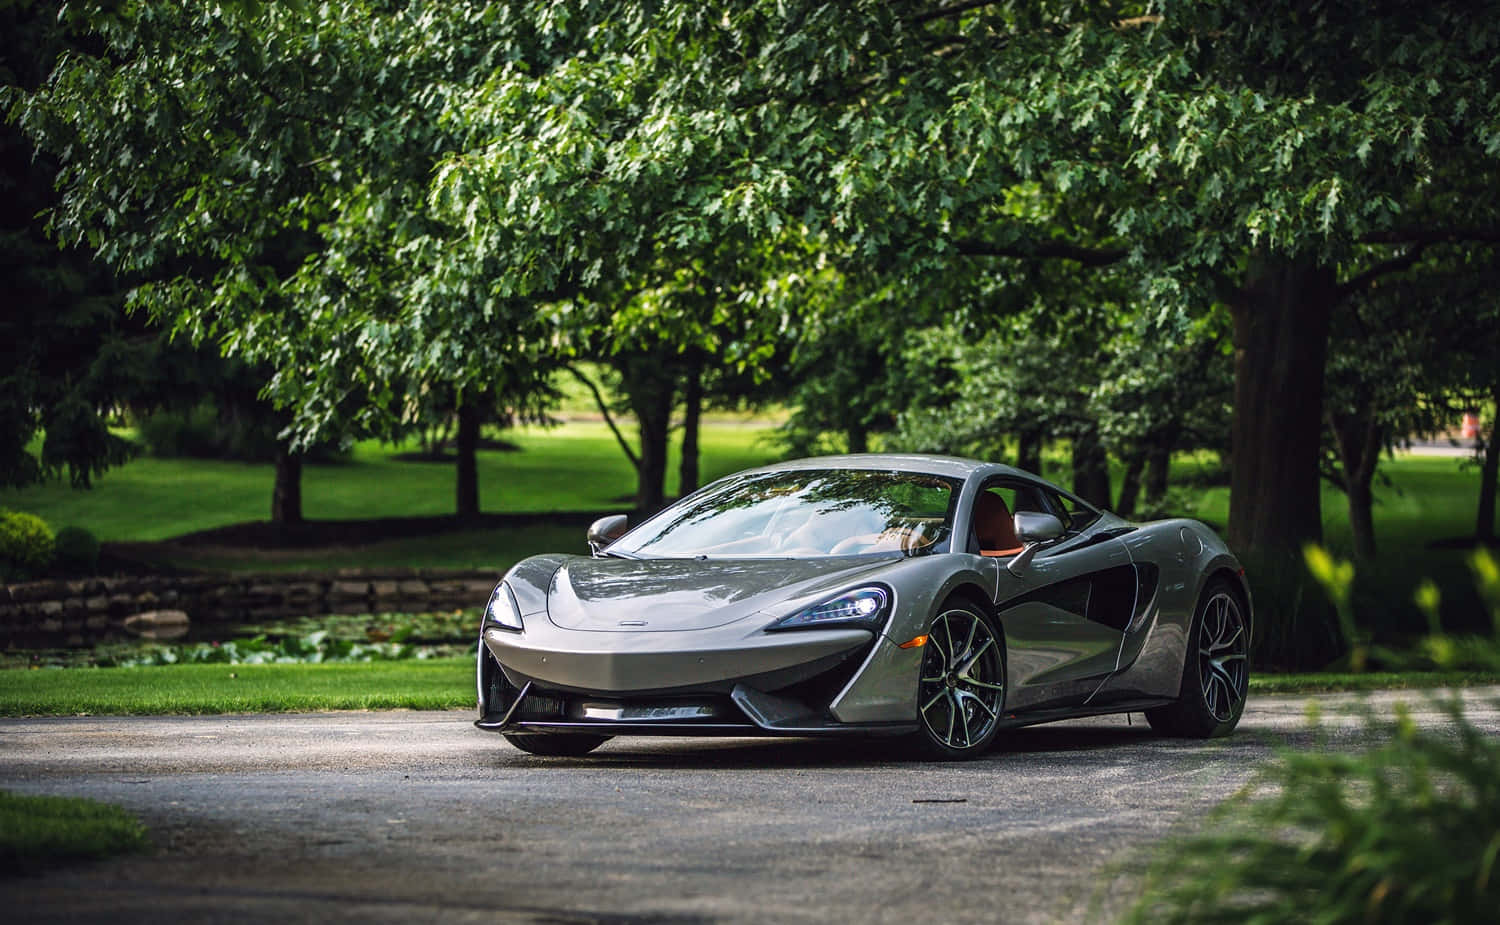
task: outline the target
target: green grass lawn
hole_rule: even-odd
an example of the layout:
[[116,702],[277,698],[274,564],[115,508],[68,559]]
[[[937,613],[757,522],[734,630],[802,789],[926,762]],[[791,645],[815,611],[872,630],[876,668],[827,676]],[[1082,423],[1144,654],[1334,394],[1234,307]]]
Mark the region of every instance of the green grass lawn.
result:
[[239,665],[203,664],[134,668],[0,670],[0,715],[135,715],[387,709],[448,709],[475,706],[473,658],[456,658],[370,663]]
[[[396,662],[243,665],[199,664],[133,668],[49,669],[0,671],[0,715],[125,715],[200,714],[381,709],[467,709],[475,707],[473,658],[462,657]],[[1328,674],[1253,676],[1251,693],[1293,693],[1390,688],[1428,688],[1500,683],[1500,674],[1481,672],[1435,672],[1400,674]]]
[[[142,457],[100,476],[92,490],[75,490],[64,480],[18,490],[0,490],[0,506],[38,514],[56,528],[69,525],[86,527],[103,541],[153,541],[225,525],[268,519],[273,475],[271,465]],[[583,420],[552,429],[524,427],[499,434],[521,451],[481,450],[478,460],[482,509],[487,512],[601,511],[630,508],[635,490],[635,473],[605,424]],[[304,467],[303,484],[304,514],[308,519],[331,520],[450,514],[454,509],[454,465],[394,459],[405,449],[367,442],[357,445],[349,462]],[[778,453],[769,441],[772,425],[729,420],[702,430],[700,468],[703,481],[774,459]],[[668,494],[676,493],[675,443],[667,484]]]
[[65,861],[97,859],[119,854],[143,850],[149,845],[143,826],[123,809],[91,800],[50,796],[25,796],[0,790],[0,875],[35,873]]

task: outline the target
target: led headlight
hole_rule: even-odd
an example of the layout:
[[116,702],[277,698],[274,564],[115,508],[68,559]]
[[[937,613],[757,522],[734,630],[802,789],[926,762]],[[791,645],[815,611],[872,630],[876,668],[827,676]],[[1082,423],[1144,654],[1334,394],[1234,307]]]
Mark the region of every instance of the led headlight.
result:
[[512,593],[505,583],[501,582],[493,591],[485,611],[487,622],[510,630],[519,631],[524,629],[519,609]]
[[849,591],[780,620],[770,626],[768,630],[781,630],[835,626],[857,626],[878,631],[887,617],[891,593],[883,587],[873,586]]

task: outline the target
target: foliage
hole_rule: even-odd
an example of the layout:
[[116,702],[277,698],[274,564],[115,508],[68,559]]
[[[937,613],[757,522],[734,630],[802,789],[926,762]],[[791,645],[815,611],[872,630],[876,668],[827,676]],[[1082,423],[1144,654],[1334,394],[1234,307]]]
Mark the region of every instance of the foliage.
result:
[[0,870],[12,875],[39,873],[61,862],[103,858],[119,854],[143,851],[150,847],[146,832],[140,822],[120,807],[80,798],[22,795],[0,790]]
[[[246,405],[227,400],[223,394],[181,407],[164,407],[142,415],[137,424],[138,436],[153,456],[160,458],[190,458],[266,462],[274,461],[283,446],[277,435],[284,421],[268,404],[253,399]],[[346,455],[337,441],[325,440],[312,445],[304,455],[307,460],[330,463]]]
[[1349,669],[1356,673],[1364,670],[1369,656],[1368,637],[1357,628],[1352,603],[1352,590],[1355,574],[1353,563],[1335,558],[1320,546],[1309,544],[1303,550],[1307,570],[1322,587],[1334,605],[1348,658]]
[[[101,472],[128,459],[131,446],[107,430],[106,409],[134,395],[150,372],[157,338],[142,322],[124,317],[120,288],[111,274],[82,247],[60,248],[48,238],[35,216],[56,204],[53,186],[57,161],[37,149],[9,119],[0,125],[0,278],[5,280],[6,311],[0,313],[0,487],[22,486],[67,473],[72,483],[86,488]],[[42,84],[57,55],[78,37],[58,17],[57,4],[35,0],[19,0],[0,5],[0,110],[8,109],[20,90],[33,90]]]
[[1323,749],[1283,752],[1244,792],[1221,807],[1204,831],[1172,843],[1147,879],[1147,891],[1127,922],[1473,922],[1489,920],[1500,901],[1500,743],[1465,719],[1461,700],[1452,697],[1435,701],[1448,720],[1447,728],[1420,728],[1403,707],[1393,723],[1366,713],[1366,727],[1386,742],[1367,753],[1353,756]]
[[422,199],[435,156],[453,144],[438,118],[451,92],[474,84],[512,49],[485,36],[506,13],[486,4],[384,4],[357,0],[311,5],[157,2],[70,4],[63,18],[88,33],[88,44],[64,56],[43,86],[15,99],[11,114],[41,148],[59,157],[60,204],[50,213],[51,229],[64,243],[89,245],[111,268],[137,281],[130,303],[182,332],[273,370],[267,394],[294,411],[290,432],[302,445],[355,433],[391,435],[414,423],[432,386],[525,397],[548,373],[532,305],[495,297],[489,287],[503,265],[482,259],[464,276],[442,266],[451,241],[427,216]]
[[272,640],[263,635],[221,642],[152,646],[142,653],[98,662],[101,667],[139,667],[184,664],[221,664],[244,665],[273,664],[316,664],[342,662],[397,661],[407,659],[426,659],[453,654],[437,647],[408,645],[398,640],[386,642],[362,642],[337,638],[324,629],[302,636],[290,636]]
[[54,565],[59,572],[67,576],[90,575],[96,573],[100,552],[100,543],[93,533],[83,527],[75,526],[66,526],[57,531],[54,542]]
[[55,536],[49,525],[40,517],[24,512],[0,510],[0,577],[7,581],[21,581],[40,576],[51,565],[54,556]]

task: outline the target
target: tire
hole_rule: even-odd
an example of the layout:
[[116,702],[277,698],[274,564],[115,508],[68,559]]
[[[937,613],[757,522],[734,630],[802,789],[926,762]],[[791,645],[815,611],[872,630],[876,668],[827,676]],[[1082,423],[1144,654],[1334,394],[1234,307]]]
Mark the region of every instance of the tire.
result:
[[1168,736],[1203,738],[1226,736],[1234,730],[1242,714],[1248,689],[1249,667],[1249,634],[1243,599],[1227,581],[1214,578],[1205,589],[1194,614],[1178,698],[1172,704],[1146,711],[1146,717],[1153,730]]
[[943,760],[964,760],[976,758],[988,750],[997,735],[1005,701],[1006,667],[1003,637],[993,618],[970,602],[956,598],[944,604],[929,623],[918,680],[919,731],[913,735],[918,749],[926,757]]
[[591,752],[609,740],[610,736],[578,734],[529,733],[527,734],[505,734],[504,737],[516,748],[534,755],[549,757],[580,757]]

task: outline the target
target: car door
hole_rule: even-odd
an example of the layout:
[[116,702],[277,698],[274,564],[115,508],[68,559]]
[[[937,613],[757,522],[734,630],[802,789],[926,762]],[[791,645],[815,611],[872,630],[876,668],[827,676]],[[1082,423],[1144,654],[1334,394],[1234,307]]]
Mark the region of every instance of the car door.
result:
[[1006,639],[1008,662],[1007,712],[1065,705],[1085,701],[1114,670],[1135,608],[1137,577],[1117,521],[1103,519],[1099,512],[1068,496],[1059,495],[1048,486],[1007,478],[985,486],[982,490],[999,493],[1012,511],[1038,511],[1060,517],[1069,533],[1040,550],[1030,562],[1014,571],[1007,566],[1013,558],[1001,558],[995,603]]

